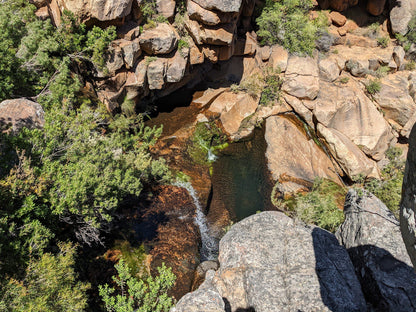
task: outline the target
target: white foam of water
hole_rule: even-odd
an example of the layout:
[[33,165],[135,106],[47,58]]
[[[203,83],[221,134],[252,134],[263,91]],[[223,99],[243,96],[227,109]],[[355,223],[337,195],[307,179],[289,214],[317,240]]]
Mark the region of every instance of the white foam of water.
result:
[[208,150],[208,154],[207,158],[209,162],[214,162],[217,158],[217,156],[213,153],[211,149]]
[[215,238],[212,237],[207,222],[206,217],[203,211],[196,192],[195,190],[189,182],[184,182],[180,181],[175,183],[176,186],[184,188],[188,191],[189,195],[193,198],[193,201],[196,207],[196,213],[195,222],[199,229],[201,237],[201,261],[212,260],[216,259],[218,250],[218,244]]

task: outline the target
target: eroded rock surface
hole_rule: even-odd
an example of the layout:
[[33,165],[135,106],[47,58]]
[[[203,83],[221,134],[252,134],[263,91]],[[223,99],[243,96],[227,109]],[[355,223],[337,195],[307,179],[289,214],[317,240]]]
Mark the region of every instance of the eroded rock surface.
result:
[[[238,309],[251,309],[257,312],[288,311],[366,311],[366,304],[351,263],[344,247],[340,246],[334,235],[326,231],[296,222],[282,213],[269,211],[251,216],[234,225],[221,241],[219,256],[220,268],[216,273],[208,271],[207,280],[197,291],[186,295],[172,311],[195,311],[193,306],[203,300],[204,304],[199,311],[242,311]],[[225,310],[217,299],[222,297],[229,307]]]
[[346,247],[353,263],[367,301],[371,303],[377,311],[414,311],[416,307],[416,275],[412,269],[410,260],[401,238],[399,224],[395,217],[381,201],[372,194],[364,192],[360,194],[352,188],[347,195],[344,208],[345,220],[336,234],[341,243]]
[[31,128],[42,127],[44,123],[44,112],[40,104],[34,102],[27,99],[22,98],[20,99],[6,100],[0,103],[0,126],[4,126],[11,123],[12,130],[17,131],[24,127]]

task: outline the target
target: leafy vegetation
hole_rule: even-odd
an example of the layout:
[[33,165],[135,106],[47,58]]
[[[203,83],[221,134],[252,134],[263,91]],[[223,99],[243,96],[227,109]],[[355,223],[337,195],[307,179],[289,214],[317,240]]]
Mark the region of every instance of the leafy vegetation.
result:
[[404,171],[405,165],[405,161],[401,158],[402,150],[396,147],[392,147],[386,153],[386,155],[389,160],[389,164],[381,170],[381,180],[371,179],[365,182],[364,187],[385,203],[388,208],[398,217],[399,211],[399,206],[401,198],[401,194]]
[[279,1],[267,0],[264,8],[261,14],[256,21],[259,27],[257,34],[260,38],[262,44],[272,45],[277,43],[281,45],[291,52],[296,52],[302,54],[311,54],[315,47],[315,41],[317,38],[317,32],[323,24],[322,18],[318,19],[315,23],[309,20],[308,16],[308,12],[312,5],[311,0],[285,0]]
[[280,207],[284,207],[296,217],[308,224],[314,224],[331,232],[335,232],[344,219],[344,215],[342,209],[346,193],[346,190],[334,182],[326,179],[321,179],[317,178],[314,182],[311,191],[305,194],[298,193],[290,199],[284,201],[276,199],[276,190],[272,194],[272,201],[275,206]]
[[370,80],[367,84],[366,82],[365,87],[367,91],[370,95],[373,95],[381,90],[381,82],[379,80],[375,79],[376,80]]
[[383,48],[387,48],[389,44],[389,40],[390,41],[388,37],[379,37],[378,39],[377,37],[377,42],[378,46],[379,46]]
[[108,312],[168,312],[173,304],[173,298],[168,296],[167,292],[174,284],[176,278],[172,271],[163,264],[157,269],[159,274],[155,277],[150,276],[146,278],[138,279],[131,275],[129,266],[122,259],[116,265],[117,275],[112,278],[118,288],[111,287],[107,284],[99,287],[99,291]]

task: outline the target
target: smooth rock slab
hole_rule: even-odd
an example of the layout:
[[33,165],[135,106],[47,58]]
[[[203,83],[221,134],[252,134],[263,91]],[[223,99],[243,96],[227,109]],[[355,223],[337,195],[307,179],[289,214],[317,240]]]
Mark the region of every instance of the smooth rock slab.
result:
[[410,260],[400,235],[399,222],[383,203],[373,195],[365,192],[360,196],[356,190],[352,189],[347,194],[344,208],[345,220],[336,234],[339,240],[347,249],[356,271],[357,276],[361,283],[364,294],[376,311],[416,311],[416,275],[411,266]]

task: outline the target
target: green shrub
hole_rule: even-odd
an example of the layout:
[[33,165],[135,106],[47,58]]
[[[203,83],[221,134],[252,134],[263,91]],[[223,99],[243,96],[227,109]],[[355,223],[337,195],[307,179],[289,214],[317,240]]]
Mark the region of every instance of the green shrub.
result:
[[164,264],[157,269],[158,275],[154,277],[150,276],[146,278],[139,279],[131,275],[130,270],[122,258],[115,266],[117,272],[117,276],[113,276],[113,280],[118,288],[111,287],[107,284],[99,286],[99,293],[105,304],[105,310],[109,312],[127,312],[131,311],[144,312],[168,312],[173,305],[174,299],[168,295],[168,291],[172,288],[175,282],[176,278],[172,272],[171,268],[167,268]]
[[178,50],[181,50],[183,48],[189,48],[190,46],[188,41],[181,38],[180,40],[179,38],[178,45]]
[[380,81],[376,79],[377,80],[372,80],[366,84],[365,83],[365,87],[367,91],[370,95],[373,95],[381,90],[381,85]]
[[411,71],[415,69],[416,69],[416,62],[412,60],[408,62],[405,65],[405,69]]
[[283,80],[282,80],[277,72],[269,71],[264,78],[264,87],[262,92],[261,93],[259,104],[262,105],[267,106],[272,105],[275,101],[279,100],[280,94],[280,90],[283,83]]
[[369,25],[365,34],[367,36],[371,38],[377,38],[379,36],[380,30],[380,24],[378,23],[374,23],[370,25]]
[[376,196],[398,217],[399,211],[399,206],[401,198],[401,193],[404,171],[405,165],[405,161],[401,158],[402,150],[396,147],[392,147],[386,152],[386,156],[389,160],[389,164],[381,170],[381,180],[373,179],[366,181],[364,185],[365,188]]
[[311,191],[305,194],[298,193],[292,198],[286,201],[278,201],[274,200],[274,204],[282,205],[287,208],[290,212],[294,213],[294,216],[309,224],[314,224],[322,228],[332,232],[335,232],[344,219],[344,215],[341,209],[343,205],[346,193],[346,190],[334,182],[326,179],[317,178],[314,182]]
[[348,77],[343,77],[338,80],[343,84],[344,84],[348,83],[350,78]]
[[386,64],[385,66],[381,66],[375,71],[374,75],[378,78],[382,78],[386,76],[390,71],[390,69]]
[[379,46],[383,48],[387,48],[389,44],[389,40],[390,41],[388,37],[379,37],[377,40],[378,47]]
[[148,65],[152,62],[156,61],[157,60],[157,56],[147,56],[146,55],[145,60],[146,65]]
[[308,12],[312,5],[311,0],[283,0],[278,2],[271,0],[267,0],[264,8],[261,14],[256,21],[259,27],[257,34],[261,39],[261,44],[273,45],[277,43],[281,45],[291,52],[297,52],[303,54],[311,54],[315,47],[315,41],[317,38],[317,26],[308,19]]

